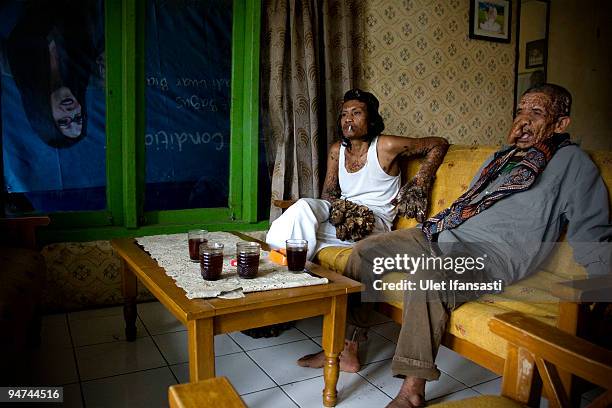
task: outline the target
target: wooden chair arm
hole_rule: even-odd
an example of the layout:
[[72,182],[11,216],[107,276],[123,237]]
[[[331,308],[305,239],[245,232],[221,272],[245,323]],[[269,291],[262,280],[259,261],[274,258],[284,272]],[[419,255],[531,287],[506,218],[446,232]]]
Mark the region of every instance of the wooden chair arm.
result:
[[570,302],[608,302],[612,301],[612,275],[607,275],[586,279],[574,280],[552,284],[551,293],[563,301]]
[[275,207],[283,209],[283,210],[288,208],[296,202],[298,200],[273,200],[272,202]]
[[558,369],[569,372],[606,389],[612,389],[612,351],[596,345],[585,340],[569,334],[518,312],[512,312],[496,316],[488,323],[492,332],[507,340],[509,344],[520,349],[525,349],[532,354],[540,370],[539,360],[555,365]]
[[0,229],[6,239],[5,245],[18,246],[34,249],[36,248],[36,228],[40,226],[45,226],[49,224],[50,220],[48,216],[29,216],[27,217],[14,217],[0,218]]

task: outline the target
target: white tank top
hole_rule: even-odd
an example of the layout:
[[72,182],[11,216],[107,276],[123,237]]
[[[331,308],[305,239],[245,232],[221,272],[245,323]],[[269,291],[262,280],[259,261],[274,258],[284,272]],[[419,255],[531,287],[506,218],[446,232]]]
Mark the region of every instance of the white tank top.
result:
[[339,183],[343,198],[368,207],[390,227],[396,215],[390,200],[396,197],[400,187],[400,175],[396,176],[388,175],[382,168],[378,160],[377,151],[378,136],[371,141],[367,154],[367,160],[365,165],[358,172],[350,173],[346,170],[345,163],[345,147],[340,145],[339,168]]

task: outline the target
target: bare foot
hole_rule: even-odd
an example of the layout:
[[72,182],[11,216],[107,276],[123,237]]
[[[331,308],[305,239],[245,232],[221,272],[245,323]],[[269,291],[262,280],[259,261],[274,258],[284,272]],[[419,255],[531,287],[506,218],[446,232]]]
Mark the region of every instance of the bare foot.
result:
[[[358,347],[357,342],[345,341],[345,346],[340,355],[340,371],[354,373],[358,372],[360,368],[360,364],[358,358]],[[324,367],[326,358],[323,350],[321,352],[304,356],[297,361],[298,365],[303,367],[318,368]]]
[[401,388],[397,396],[388,404],[386,408],[409,408],[424,407],[425,405],[424,391],[425,387],[425,380],[420,378],[412,377],[405,378]]

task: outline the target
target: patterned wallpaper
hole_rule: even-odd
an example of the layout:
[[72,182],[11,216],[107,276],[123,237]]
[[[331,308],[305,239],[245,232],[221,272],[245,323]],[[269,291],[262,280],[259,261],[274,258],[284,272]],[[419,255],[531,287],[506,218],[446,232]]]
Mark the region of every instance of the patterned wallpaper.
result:
[[504,141],[512,119],[514,77],[516,0],[513,4],[512,23],[512,42],[508,44],[468,39],[469,0],[372,0],[365,3],[365,44],[364,63],[359,83],[362,88],[370,90],[380,99],[382,115],[386,125],[385,133],[416,137],[441,136],[456,144],[501,145]]

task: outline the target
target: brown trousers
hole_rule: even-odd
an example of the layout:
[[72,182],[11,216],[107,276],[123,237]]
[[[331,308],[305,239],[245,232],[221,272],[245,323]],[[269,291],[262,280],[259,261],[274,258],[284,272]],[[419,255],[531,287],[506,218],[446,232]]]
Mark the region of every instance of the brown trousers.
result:
[[[404,290],[403,295],[403,321],[392,365],[392,374],[397,377],[411,376],[431,380],[437,380],[441,374],[434,363],[446,326],[450,312],[461,304],[464,298],[449,290],[418,290],[412,291]],[[372,325],[369,318],[374,306],[373,301],[384,300],[369,298],[374,292],[366,288],[373,280],[383,278],[373,273],[374,259],[378,257],[394,257],[398,254],[413,257],[433,256],[431,245],[419,228],[397,230],[372,237],[359,242],[354,247],[345,270],[344,274],[365,284],[366,292],[349,299],[347,334],[348,340],[363,340],[367,329]],[[439,280],[458,277],[454,272],[425,270],[419,269],[413,274],[406,274],[406,278],[416,282],[429,279]],[[471,275],[462,277],[477,280],[483,277]]]

